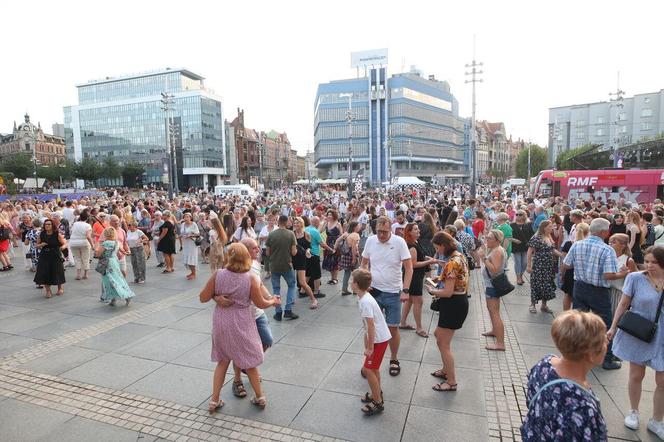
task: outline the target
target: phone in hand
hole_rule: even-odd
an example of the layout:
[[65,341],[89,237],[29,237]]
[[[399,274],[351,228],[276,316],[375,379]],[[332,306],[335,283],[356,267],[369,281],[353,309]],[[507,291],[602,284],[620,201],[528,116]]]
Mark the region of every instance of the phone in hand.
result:
[[428,277],[426,278],[425,279],[426,283],[436,288],[437,284],[432,278]]

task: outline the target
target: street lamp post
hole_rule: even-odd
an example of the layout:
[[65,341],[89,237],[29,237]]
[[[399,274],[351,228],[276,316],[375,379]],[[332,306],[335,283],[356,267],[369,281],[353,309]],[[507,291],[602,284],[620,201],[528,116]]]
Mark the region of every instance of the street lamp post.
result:
[[348,124],[349,141],[348,158],[348,174],[347,193],[349,203],[352,199],[353,192],[352,185],[352,166],[353,162],[352,153],[352,133],[353,121],[355,118],[352,112],[352,93],[344,93],[339,95],[339,97],[348,97],[348,109],[346,117],[346,120]]

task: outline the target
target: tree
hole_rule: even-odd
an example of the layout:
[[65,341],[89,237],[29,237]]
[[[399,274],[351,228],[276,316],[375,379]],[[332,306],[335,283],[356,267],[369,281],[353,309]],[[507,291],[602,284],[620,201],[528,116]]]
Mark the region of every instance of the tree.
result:
[[5,157],[0,164],[0,171],[12,173],[17,178],[23,180],[33,175],[34,165],[29,154],[25,153],[17,153]]
[[86,181],[95,181],[101,177],[101,168],[99,164],[93,159],[89,157],[85,157],[84,159],[77,164],[74,172],[74,176],[79,179]]
[[570,170],[579,169],[579,164],[574,161],[573,157],[575,157],[591,150],[597,147],[597,146],[591,144],[587,144],[573,149],[570,149],[560,153],[557,157],[556,162],[556,169],[561,170]]
[[[536,145],[532,145],[530,149],[531,169],[531,177],[537,175],[542,170],[546,169],[548,160],[546,150]],[[528,149],[524,149],[519,152],[516,161],[516,173],[517,177],[527,179],[528,178]]]
[[103,162],[101,169],[101,173],[102,177],[113,180],[122,177],[122,167],[118,163],[113,157],[106,157]]
[[123,185],[132,188],[137,186],[137,184],[142,177],[145,172],[145,167],[143,164],[136,162],[130,162],[125,164],[122,168],[121,173],[123,180]]
[[43,178],[54,184],[59,184],[61,179],[64,182],[69,182],[74,178],[76,166],[77,166],[75,162],[71,160],[67,160],[64,162],[53,165],[39,167],[38,172],[38,177]]

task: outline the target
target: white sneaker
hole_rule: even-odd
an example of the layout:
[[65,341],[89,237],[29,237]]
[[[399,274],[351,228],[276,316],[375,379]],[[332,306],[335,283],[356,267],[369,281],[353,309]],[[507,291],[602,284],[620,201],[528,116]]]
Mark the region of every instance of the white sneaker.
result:
[[664,424],[660,421],[656,421],[656,420],[652,418],[648,420],[647,428],[648,430],[656,434],[660,439],[660,440],[664,440]]
[[625,417],[624,421],[624,425],[628,428],[633,430],[637,430],[639,426],[639,411],[637,410],[630,410],[629,414]]

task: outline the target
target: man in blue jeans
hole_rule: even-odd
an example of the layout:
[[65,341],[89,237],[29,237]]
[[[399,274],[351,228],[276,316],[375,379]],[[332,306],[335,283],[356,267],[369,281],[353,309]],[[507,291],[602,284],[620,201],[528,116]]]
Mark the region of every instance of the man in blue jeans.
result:
[[294,233],[286,228],[288,220],[288,216],[282,215],[278,218],[278,228],[273,230],[268,236],[266,242],[266,253],[270,258],[271,279],[274,296],[280,296],[280,283],[282,276],[288,285],[287,298],[283,313],[281,305],[276,306],[275,311],[274,319],[281,322],[282,318],[293,320],[298,318],[299,316],[293,313],[292,309],[297,291],[295,273],[292,267],[292,256],[296,255],[297,251],[297,241]]
[[[610,224],[608,220],[601,218],[592,220],[590,227],[590,236],[586,239],[573,244],[564,260],[563,271],[574,267],[574,278],[573,307],[578,310],[594,312],[602,318],[608,329],[613,321],[611,306],[610,281],[624,278],[629,271],[624,267],[619,270],[616,254],[613,248],[604,243],[604,239],[608,237]],[[611,343],[610,341],[602,367],[606,370],[620,369],[621,365],[615,358],[611,350]]]

